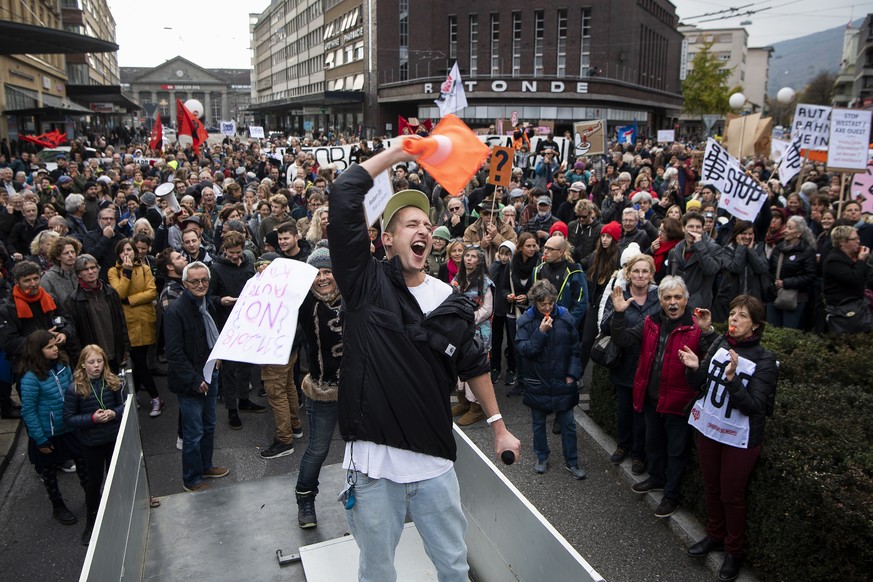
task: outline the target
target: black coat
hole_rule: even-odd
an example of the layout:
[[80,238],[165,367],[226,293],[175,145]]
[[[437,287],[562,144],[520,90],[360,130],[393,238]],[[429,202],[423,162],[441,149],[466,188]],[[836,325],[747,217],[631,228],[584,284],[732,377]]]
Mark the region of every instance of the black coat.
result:
[[108,282],[108,269],[116,265],[117,257],[115,253],[115,248],[118,243],[126,237],[116,229],[112,238],[104,237],[102,229],[98,228],[88,232],[83,243],[83,252],[92,255],[98,262],[100,266],[100,279],[105,282]]
[[719,281],[717,294],[713,308],[713,321],[718,322],[726,321],[729,311],[730,302],[739,295],[745,294],[754,296],[765,302],[767,290],[771,283],[768,260],[761,249],[756,246],[751,252],[746,246],[730,243],[722,249],[722,268]]
[[[77,362],[81,348],[90,344],[98,344],[97,333],[92,316],[88,307],[88,298],[84,289],[78,287],[64,303],[64,307],[77,331],[77,340],[70,349],[71,362]],[[109,284],[103,283],[100,293],[104,304],[104,314],[110,318],[113,332],[114,344],[113,349],[119,364],[124,353],[130,351],[130,345],[127,327],[122,305],[119,295]]]
[[714,285],[716,276],[722,268],[721,255],[722,249],[704,233],[703,239],[691,245],[691,254],[686,258],[687,241],[683,240],[672,249],[668,256],[668,268],[671,275],[682,276],[690,295],[688,302],[688,309],[700,308],[711,309],[713,304]]
[[[798,289],[798,302],[805,303],[809,300],[808,291],[814,282],[816,270],[816,250],[801,238],[796,245],[789,249],[785,249],[785,241],[780,242],[773,251],[769,259],[769,268],[775,282],[778,261],[780,254],[784,255],[783,261],[779,278],[783,281],[784,289]],[[776,293],[774,288],[771,292],[770,301],[775,297]]]
[[116,415],[112,421],[105,423],[95,423],[92,419],[92,414],[101,408],[97,396],[101,391],[101,381],[92,382],[92,389],[88,396],[84,398],[75,393],[75,384],[73,383],[67,388],[64,397],[63,417],[65,426],[76,429],[81,443],[86,447],[102,445],[116,441],[124,409],[125,392],[123,388],[114,391],[106,387],[102,391],[102,401],[105,409],[113,409]]
[[[345,441],[364,440],[452,460],[457,456],[449,399],[459,378],[463,381],[488,373],[490,367],[484,346],[475,334],[474,302],[465,296],[453,293],[425,317],[405,282],[398,257],[383,262],[370,257],[370,242],[364,217],[364,198],[374,182],[364,168],[353,166],[344,172],[333,185],[330,209],[331,231],[340,234],[330,238],[333,273],[343,299],[343,339],[344,351],[338,399],[338,425]],[[441,284],[431,280],[428,284]]]
[[[212,274],[210,280],[210,295],[219,299],[226,296],[239,297],[248,280],[254,276],[255,272],[253,263],[244,257],[243,261],[239,266],[223,257],[219,256],[214,258],[210,265]],[[233,304],[228,306],[220,305],[217,310],[215,322],[219,332],[223,328],[233,308]]]
[[846,301],[856,300],[864,297],[868,273],[868,265],[866,261],[854,260],[839,249],[835,248],[829,254],[823,267],[823,291],[826,304],[832,306],[836,306]]
[[[168,364],[167,385],[172,392],[181,396],[194,397],[206,397],[198,390],[203,381],[211,382],[211,378],[207,379],[203,377],[203,368],[211,351],[207,344],[205,326],[194,296],[187,290],[172,303],[165,314],[163,322],[165,342],[165,352]],[[217,305],[216,299],[207,297],[207,306],[214,319]]]
[[56,297],[52,296],[57,309],[43,313],[39,301],[30,305],[33,314],[32,318],[20,319],[14,301],[11,291],[0,307],[0,346],[6,354],[14,370],[18,359],[21,355],[28,337],[31,333],[37,330],[47,330],[56,326],[52,319],[59,317],[63,319],[63,323],[56,327],[56,331],[64,333],[68,344],[64,346],[65,352],[75,345],[76,337],[76,331],[73,323]]

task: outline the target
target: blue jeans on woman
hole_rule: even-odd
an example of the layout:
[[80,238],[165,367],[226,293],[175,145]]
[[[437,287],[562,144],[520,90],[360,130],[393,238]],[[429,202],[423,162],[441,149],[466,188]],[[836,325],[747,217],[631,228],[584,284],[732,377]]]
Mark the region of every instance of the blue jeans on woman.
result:
[[[577,442],[574,409],[570,409],[555,413],[555,419],[561,428],[561,442],[565,463],[572,467],[578,464]],[[546,419],[549,413],[535,408],[531,408],[534,452],[538,460],[542,461],[548,459],[550,452],[546,427]]]
[[798,302],[797,307],[793,310],[785,310],[776,308],[772,302],[766,304],[767,324],[776,327],[783,327],[802,330],[803,316],[806,303]]
[[302,493],[307,492],[318,493],[318,478],[323,464],[329,452],[337,420],[338,407],[336,401],[317,401],[306,397],[305,407],[309,423],[309,441],[302,457],[295,491]]

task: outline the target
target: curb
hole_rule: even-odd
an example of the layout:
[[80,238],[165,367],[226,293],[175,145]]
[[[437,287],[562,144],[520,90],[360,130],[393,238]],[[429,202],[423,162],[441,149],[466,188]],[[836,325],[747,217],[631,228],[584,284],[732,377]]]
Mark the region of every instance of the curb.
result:
[[15,450],[22,431],[23,423],[20,419],[0,419],[0,478],[1,480],[10,462],[11,458]]
[[[704,526],[699,522],[692,512],[681,507],[667,519],[671,530],[686,548],[703,538],[706,534]],[[586,413],[581,406],[577,406],[574,415],[576,422],[603,450],[605,455],[609,457],[616,446],[614,439],[599,427]],[[629,487],[645,479],[645,476],[634,476],[631,470],[632,461],[628,458],[617,466]],[[716,575],[721,566],[724,554],[720,552],[713,552],[706,557],[706,567]],[[662,495],[658,493],[647,493],[644,498],[648,506],[654,510],[660,502]],[[738,579],[742,582],[759,582],[758,578],[751,573],[748,567],[744,566]]]

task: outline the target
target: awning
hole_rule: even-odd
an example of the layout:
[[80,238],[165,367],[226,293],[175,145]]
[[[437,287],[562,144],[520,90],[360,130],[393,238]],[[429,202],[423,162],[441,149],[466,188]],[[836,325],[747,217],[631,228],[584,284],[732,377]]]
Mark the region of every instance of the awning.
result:
[[91,109],[90,103],[99,104],[110,103],[124,109],[129,112],[141,109],[141,106],[135,101],[123,93],[120,85],[71,85],[67,84],[66,89],[68,97],[89,110]]
[[58,29],[37,26],[4,20],[0,20],[0,55],[27,54],[69,54],[115,52],[120,48],[117,44],[107,41]]
[[35,104],[34,106],[15,110],[5,110],[3,113],[7,115],[50,115],[54,114],[79,116],[92,114],[90,110],[79,105],[64,97],[59,97],[48,94],[42,94],[42,106],[38,106],[40,96],[35,92],[30,90],[12,86],[7,84],[4,88],[8,91],[12,91],[17,92],[29,99]]

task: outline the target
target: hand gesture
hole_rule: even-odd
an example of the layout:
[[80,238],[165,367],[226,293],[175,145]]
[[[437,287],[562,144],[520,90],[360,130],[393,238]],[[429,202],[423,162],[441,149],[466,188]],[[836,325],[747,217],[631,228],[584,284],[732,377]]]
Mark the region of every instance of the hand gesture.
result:
[[726,377],[728,381],[732,381],[734,378],[736,373],[738,362],[738,353],[734,350],[729,350],[730,359],[726,368]]
[[522,294],[520,295],[516,295],[515,298],[515,302],[518,304],[526,304],[527,302],[527,298],[526,294]]
[[661,241],[660,236],[653,241],[651,245],[651,249],[653,252],[658,250],[661,245]]
[[460,215],[458,214],[453,214],[450,221],[452,225],[452,226],[456,226],[460,221]]
[[702,308],[697,308],[694,310],[694,314],[696,317],[697,323],[700,328],[705,331],[711,327],[712,316],[710,310]]
[[553,321],[550,315],[546,314],[540,324],[539,329],[543,334],[548,333],[552,329],[553,325]]
[[627,299],[624,298],[624,294],[622,288],[616,284],[612,291],[612,297],[614,309],[615,313],[622,313],[626,311],[632,300],[631,298]]
[[858,256],[858,260],[862,261],[866,261],[869,258],[870,254],[870,248],[865,246],[861,246],[859,250]]
[[642,209],[638,211],[639,220],[641,223],[645,223],[646,219],[646,213]]
[[697,370],[699,367],[699,359],[696,353],[686,345],[677,352],[681,363],[691,370]]
[[128,269],[132,269],[133,267],[133,263],[132,259],[129,255],[125,255],[122,260],[122,264],[124,268]]
[[692,232],[690,232],[691,242],[693,244],[694,244],[701,241],[702,239],[702,233]]
[[105,226],[102,232],[102,235],[107,238],[112,238],[114,235],[114,229],[115,229],[114,225],[109,225]]
[[489,239],[493,239],[493,238],[497,233],[498,235],[498,230],[494,223],[488,223],[486,226],[486,232]]

